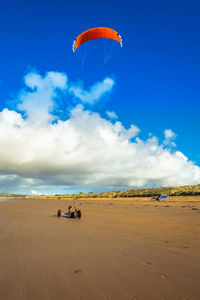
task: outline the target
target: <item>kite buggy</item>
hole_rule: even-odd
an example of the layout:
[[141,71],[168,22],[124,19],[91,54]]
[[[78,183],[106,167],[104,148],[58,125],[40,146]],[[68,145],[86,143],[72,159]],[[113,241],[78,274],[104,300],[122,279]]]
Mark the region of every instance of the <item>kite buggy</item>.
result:
[[[74,203],[72,205],[68,206],[68,210],[65,214],[66,217],[69,218],[76,218],[80,219],[81,217],[81,211],[82,210],[78,209],[77,205],[76,201],[77,203],[78,198],[74,198]],[[62,213],[60,208],[57,212],[57,217],[61,217]]]

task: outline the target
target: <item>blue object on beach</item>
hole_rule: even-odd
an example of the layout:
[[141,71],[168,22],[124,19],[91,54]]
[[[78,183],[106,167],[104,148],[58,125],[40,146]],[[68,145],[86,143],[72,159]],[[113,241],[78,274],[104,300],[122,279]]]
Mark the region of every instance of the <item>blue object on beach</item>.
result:
[[166,199],[167,197],[166,193],[165,195],[161,195],[158,197],[157,198],[158,202],[159,201],[162,199]]

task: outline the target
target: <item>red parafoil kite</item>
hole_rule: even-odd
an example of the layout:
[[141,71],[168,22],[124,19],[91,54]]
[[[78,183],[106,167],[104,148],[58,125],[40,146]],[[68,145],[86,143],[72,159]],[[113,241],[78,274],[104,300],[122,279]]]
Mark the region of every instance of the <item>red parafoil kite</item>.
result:
[[88,41],[96,39],[104,38],[108,39],[112,39],[120,43],[120,44],[122,48],[122,39],[120,35],[114,30],[109,28],[103,27],[96,27],[83,32],[75,39],[72,46],[73,52],[82,44]]

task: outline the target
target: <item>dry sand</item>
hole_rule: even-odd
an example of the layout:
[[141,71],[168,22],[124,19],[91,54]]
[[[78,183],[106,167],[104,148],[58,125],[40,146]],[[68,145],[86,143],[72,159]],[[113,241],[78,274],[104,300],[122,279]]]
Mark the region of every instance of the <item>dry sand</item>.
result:
[[30,199],[11,199],[0,202],[0,300],[45,299],[161,299],[180,300],[193,299],[200,299],[200,197],[172,197],[162,202],[157,202],[148,198],[122,199],[80,199],[80,206],[82,213],[82,219],[57,218],[56,213],[59,208],[63,210],[70,204],[70,200]]

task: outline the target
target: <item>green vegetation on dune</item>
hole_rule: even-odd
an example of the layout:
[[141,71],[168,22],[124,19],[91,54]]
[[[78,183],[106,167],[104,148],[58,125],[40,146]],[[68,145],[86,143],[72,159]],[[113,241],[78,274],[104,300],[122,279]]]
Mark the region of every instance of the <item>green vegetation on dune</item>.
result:
[[24,193],[23,195],[18,194],[14,194],[0,193],[0,198],[12,197],[19,198],[20,197],[21,198],[25,197]]
[[81,192],[77,194],[67,195],[62,195],[62,197],[69,198],[73,197],[86,198],[108,198],[129,197],[151,197],[156,196],[160,194],[166,194],[169,196],[183,196],[196,195],[200,195],[200,184],[198,185],[189,186],[168,187],[155,188],[147,189],[133,189],[125,191],[118,191],[99,193],[85,193],[85,194]]

